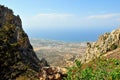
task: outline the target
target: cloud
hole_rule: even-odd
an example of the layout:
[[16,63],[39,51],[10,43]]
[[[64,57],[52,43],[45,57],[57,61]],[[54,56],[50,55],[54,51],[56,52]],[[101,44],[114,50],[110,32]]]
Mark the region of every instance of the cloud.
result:
[[74,16],[70,14],[60,14],[52,13],[48,14],[44,13],[46,14],[39,14],[34,17],[35,18],[39,18],[44,17],[45,18],[46,17],[50,19],[54,19],[67,18]]
[[40,11],[45,12],[57,12],[57,10],[49,8],[45,8],[47,9],[39,9]]
[[120,22],[120,18],[115,19]]
[[106,14],[94,15],[88,16],[87,19],[108,19],[120,16],[120,13],[115,13],[111,14]]
[[120,18],[120,13],[103,14],[95,15],[83,16],[72,14],[68,14],[52,13],[40,13],[42,14],[38,14],[33,16],[25,17],[23,17],[23,25],[27,27],[29,26],[33,28],[37,27],[38,28],[43,29],[44,27],[44,29],[48,28],[46,29],[63,28],[69,28],[67,29],[72,28],[94,28],[98,26],[104,26],[102,27],[109,26],[119,25],[120,23],[119,24],[120,19],[119,16]]
[[64,14],[50,13],[48,14],[44,13],[42,14],[38,14],[34,16],[32,16],[26,19],[24,19],[24,24],[26,25],[30,24],[28,25],[33,26],[45,27],[43,28],[47,27],[45,28],[50,27],[58,27],[56,28],[60,27],[64,27],[67,26],[76,25],[73,23],[77,20],[75,20],[75,16],[71,14]]

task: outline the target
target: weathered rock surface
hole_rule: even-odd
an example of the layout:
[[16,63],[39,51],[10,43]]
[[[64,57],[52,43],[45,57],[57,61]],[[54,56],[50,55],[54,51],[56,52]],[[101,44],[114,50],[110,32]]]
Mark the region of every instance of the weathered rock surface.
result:
[[40,80],[63,80],[63,78],[67,76],[67,74],[66,76],[67,70],[65,68],[55,67],[41,67],[43,68],[39,71],[39,75],[38,75]]
[[110,58],[112,58],[120,60],[120,48],[118,48],[112,51],[108,52],[105,54],[103,56],[109,59]]
[[38,72],[40,67],[44,66],[48,66],[48,65],[44,58],[43,60],[42,58],[41,62],[37,57],[29,41],[29,39],[27,35],[22,28],[22,24],[21,20],[19,16],[16,16],[14,15],[12,10],[0,5],[0,80],[6,80],[10,79],[8,80],[14,79],[20,75],[21,75],[27,72],[29,73],[28,71],[34,72]]
[[117,48],[120,47],[120,28],[119,28],[115,30],[113,30],[113,31],[109,33],[105,33],[105,34],[100,36],[98,40],[96,42],[90,43],[89,42],[87,43],[88,49],[87,47],[86,54],[84,55],[85,59],[81,62],[88,62],[92,60],[92,59],[96,59],[95,58],[100,56],[104,54]]

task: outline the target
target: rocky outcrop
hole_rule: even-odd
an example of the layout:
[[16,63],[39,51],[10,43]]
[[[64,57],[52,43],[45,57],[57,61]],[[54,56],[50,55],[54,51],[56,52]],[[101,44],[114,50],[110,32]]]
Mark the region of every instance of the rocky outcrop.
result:
[[27,35],[24,31],[22,27],[22,23],[20,17],[14,15],[12,10],[0,5],[0,79],[3,80],[8,80],[8,79],[10,80],[15,78],[29,71],[33,71],[30,73],[34,72],[38,72],[40,67],[44,66],[48,66],[47,61],[46,63],[45,59],[39,60],[36,55],[34,51],[33,52],[33,47],[31,45],[29,41],[29,39]]
[[95,58],[100,56],[104,54],[117,48],[120,47],[120,28],[119,28],[115,30],[113,30],[113,31],[109,33],[105,33],[105,34],[100,36],[98,40],[96,42],[88,43],[90,42],[87,43],[88,49],[87,47],[86,54],[83,56],[85,57],[84,61],[81,62],[88,62],[92,60],[92,59],[96,59]]
[[120,60],[120,48],[118,48],[105,54],[103,56],[109,59],[112,58]]
[[40,70],[38,75],[40,80],[63,80],[63,78],[67,76],[66,72],[67,74],[67,70],[65,68],[55,67],[42,67],[42,69]]

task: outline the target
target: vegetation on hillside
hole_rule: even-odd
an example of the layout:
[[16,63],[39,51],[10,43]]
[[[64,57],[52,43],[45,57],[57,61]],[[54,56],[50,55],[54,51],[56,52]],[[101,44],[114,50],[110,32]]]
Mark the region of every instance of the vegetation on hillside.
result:
[[120,60],[114,59],[99,58],[97,59],[92,61],[86,64],[84,64],[82,65],[80,61],[76,60],[75,63],[76,61],[76,66],[75,66],[68,68],[67,76],[68,75],[65,79],[64,77],[64,80],[120,80]]

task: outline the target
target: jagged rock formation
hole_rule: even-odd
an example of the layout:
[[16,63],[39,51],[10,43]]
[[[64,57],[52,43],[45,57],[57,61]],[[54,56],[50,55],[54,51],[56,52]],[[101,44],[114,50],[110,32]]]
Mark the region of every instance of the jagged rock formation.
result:
[[88,48],[87,48],[85,56],[84,55],[85,58],[83,62],[88,62],[92,60],[92,59],[96,59],[95,58],[100,56],[104,54],[117,48],[120,47],[120,28],[119,28],[115,30],[113,30],[113,31],[109,33],[105,33],[105,34],[100,36],[98,40],[96,42],[90,43],[88,42],[87,44]]
[[[22,24],[21,20],[19,16],[16,16],[12,13],[14,12],[6,7],[0,5],[0,79],[2,80],[6,80],[10,79],[8,80],[14,79],[20,75],[27,73],[38,72],[40,67],[43,66],[48,66],[48,65],[44,58],[43,60],[42,58],[41,62],[37,57],[29,41],[29,39],[27,35],[22,28]],[[32,72],[29,72],[30,71]]]
[[38,75],[40,80],[63,80],[63,78],[67,76],[66,72],[67,74],[67,70],[65,68],[55,67],[42,67],[42,69],[40,71],[39,75]]

